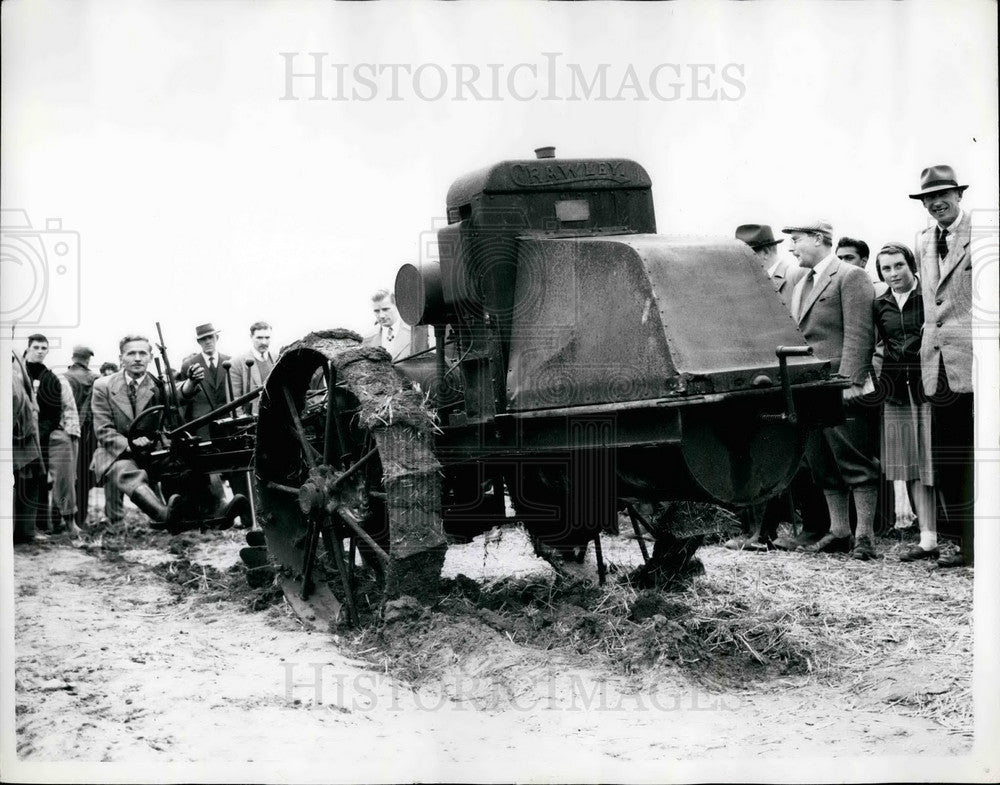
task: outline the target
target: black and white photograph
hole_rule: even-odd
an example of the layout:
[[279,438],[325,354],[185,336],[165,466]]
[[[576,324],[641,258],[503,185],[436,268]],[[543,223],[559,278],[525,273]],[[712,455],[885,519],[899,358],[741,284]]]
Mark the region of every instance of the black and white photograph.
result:
[[989,0],[688,2],[104,0],[8,0],[0,6],[0,248],[0,417],[0,780],[7,782],[990,782],[998,779],[1000,724],[1000,299],[997,4]]

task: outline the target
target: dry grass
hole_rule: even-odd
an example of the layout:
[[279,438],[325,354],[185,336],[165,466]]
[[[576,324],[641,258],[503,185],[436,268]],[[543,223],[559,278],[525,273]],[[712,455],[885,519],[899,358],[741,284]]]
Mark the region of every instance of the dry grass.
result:
[[888,706],[931,719],[957,733],[971,734],[972,576],[969,570],[935,571],[922,564],[901,564],[895,554],[899,543],[881,539],[878,550],[886,557],[866,564],[838,556],[740,553],[713,546],[700,549],[707,570],[681,591],[638,590],[626,581],[624,569],[614,571],[605,588],[547,578],[502,579],[483,586],[464,578],[444,583],[447,594],[439,605],[411,621],[366,629],[354,635],[353,652],[414,683],[432,681],[449,668],[474,669],[478,676],[509,682],[532,672],[542,663],[609,671],[636,683],[648,684],[683,673],[711,688],[757,690],[814,683],[839,690],[848,708],[877,709]]

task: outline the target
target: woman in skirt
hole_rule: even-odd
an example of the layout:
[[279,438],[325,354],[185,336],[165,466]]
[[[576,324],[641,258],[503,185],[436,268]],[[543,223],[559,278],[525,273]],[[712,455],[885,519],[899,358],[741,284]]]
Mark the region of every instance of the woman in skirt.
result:
[[931,412],[923,394],[920,369],[921,330],[924,319],[923,303],[914,255],[908,247],[900,243],[889,243],[882,247],[876,258],[877,274],[890,288],[873,302],[875,328],[885,353],[879,384],[885,393],[881,445],[881,456],[886,479],[906,481],[916,514],[920,532],[920,544],[909,546],[900,556],[902,561],[938,558],[934,481],[931,457]]

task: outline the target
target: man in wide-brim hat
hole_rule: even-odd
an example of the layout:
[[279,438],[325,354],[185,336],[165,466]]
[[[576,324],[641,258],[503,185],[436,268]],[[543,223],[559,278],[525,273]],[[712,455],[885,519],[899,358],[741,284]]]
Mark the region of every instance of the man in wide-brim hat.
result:
[[787,264],[778,257],[778,245],[784,241],[784,237],[775,239],[771,226],[764,224],[744,224],[737,227],[735,234],[736,239],[743,241],[756,253],[779,294],[785,299],[785,285],[788,275]]
[[[231,358],[217,351],[218,332],[211,322],[196,326],[195,331],[200,350],[184,359],[179,374],[180,381],[189,378],[192,368],[201,367],[204,372],[199,391],[187,405],[185,420],[191,421],[227,403],[227,384],[228,372],[222,365]],[[210,432],[206,424],[197,430],[200,436],[207,437]]]
[[[196,337],[200,350],[184,359],[177,379],[182,381],[191,378],[198,380],[198,388],[194,395],[186,401],[184,413],[185,422],[189,422],[213,411],[228,402],[228,385],[229,371],[223,366],[230,361],[230,357],[219,352],[217,346],[217,340],[220,332],[210,322],[195,326]],[[221,475],[213,474],[210,478],[210,490],[215,499],[217,508],[221,509],[224,502],[224,492]],[[202,438],[210,438],[210,426],[206,424],[199,427],[195,432]]]
[[960,184],[952,166],[940,164],[927,167],[921,173],[919,191],[909,194],[910,199],[920,200],[935,223],[920,233],[916,245],[916,259],[920,273],[925,318],[921,346],[921,370],[923,387],[932,407],[931,443],[935,486],[942,495],[946,518],[962,527],[961,553],[941,555],[936,564],[943,567],[969,565],[973,563],[974,529],[974,432],[973,391],[971,219],[961,208],[963,193],[969,186]]
[[737,227],[735,234],[735,238],[747,243],[756,253],[767,248],[772,248],[783,242],[784,238],[775,239],[771,226],[764,224],[744,224]]
[[952,166],[945,165],[936,165],[924,169],[921,174],[921,183],[918,192],[910,194],[909,198],[922,201],[926,196],[952,190],[957,191],[960,195],[970,186],[959,184]]

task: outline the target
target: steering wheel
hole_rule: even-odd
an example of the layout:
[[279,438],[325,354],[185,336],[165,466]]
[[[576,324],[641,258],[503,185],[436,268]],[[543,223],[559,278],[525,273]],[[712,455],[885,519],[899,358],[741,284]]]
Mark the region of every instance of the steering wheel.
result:
[[[129,449],[132,454],[141,458],[147,456],[159,446],[164,446],[163,428],[167,410],[166,406],[158,405],[143,410],[130,424],[126,437]],[[149,444],[144,446],[137,446],[134,440],[141,436],[145,436],[151,432],[154,432]]]

